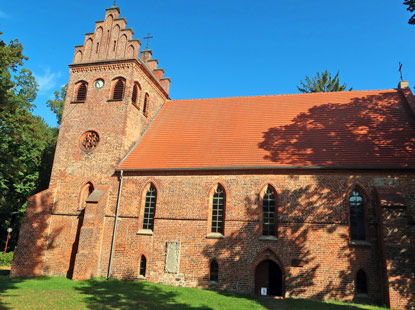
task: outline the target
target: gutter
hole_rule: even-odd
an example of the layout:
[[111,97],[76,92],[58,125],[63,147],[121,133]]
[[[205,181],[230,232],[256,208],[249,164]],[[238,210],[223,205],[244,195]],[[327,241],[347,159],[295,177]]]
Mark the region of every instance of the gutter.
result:
[[112,242],[110,256],[108,273],[107,278],[108,281],[111,278],[112,264],[115,246],[116,234],[117,230],[118,218],[120,202],[122,189],[123,183],[123,170],[121,170],[120,177],[120,182],[118,194],[117,202],[115,219],[114,226]]

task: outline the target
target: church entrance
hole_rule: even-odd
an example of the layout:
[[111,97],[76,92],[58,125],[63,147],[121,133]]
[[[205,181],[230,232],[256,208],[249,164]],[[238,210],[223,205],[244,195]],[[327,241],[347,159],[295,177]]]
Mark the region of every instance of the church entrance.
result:
[[255,292],[257,295],[261,295],[261,289],[266,288],[267,290],[267,295],[276,296],[283,296],[283,280],[281,268],[274,261],[268,260],[264,260],[256,267],[255,274]]

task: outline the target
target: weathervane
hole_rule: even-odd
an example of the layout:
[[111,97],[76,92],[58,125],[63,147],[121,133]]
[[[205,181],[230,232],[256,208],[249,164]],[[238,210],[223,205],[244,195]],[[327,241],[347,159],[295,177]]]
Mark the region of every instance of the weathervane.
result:
[[115,8],[116,4],[116,0],[114,0],[113,5]]
[[402,64],[403,63],[399,62],[399,67],[398,71],[400,72],[400,80],[403,81],[402,68]]
[[147,39],[146,48],[147,49],[148,49],[148,45],[149,41],[150,38],[154,38],[153,37],[152,35],[151,37],[149,32],[146,37],[143,38],[146,39]]

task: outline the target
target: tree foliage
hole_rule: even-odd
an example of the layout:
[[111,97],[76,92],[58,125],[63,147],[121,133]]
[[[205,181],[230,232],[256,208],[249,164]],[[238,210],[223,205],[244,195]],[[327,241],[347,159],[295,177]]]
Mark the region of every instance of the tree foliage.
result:
[[46,104],[55,114],[57,118],[57,122],[59,126],[61,123],[63,108],[66,96],[68,84],[64,84],[66,85],[62,86],[61,91],[56,91],[54,92],[55,98],[54,100],[48,100]]
[[[415,0],[404,0],[403,4],[408,6],[407,9],[410,13],[415,12]],[[411,24],[415,25],[415,14],[409,19],[408,23]]]
[[[307,75],[304,83],[301,79],[300,83],[301,85],[297,87],[299,91],[304,93],[325,92],[331,92],[342,91],[346,90],[347,86],[345,83],[340,85],[339,75],[339,71],[332,79],[331,73],[326,70],[320,73],[318,71],[316,76],[310,79]],[[352,88],[348,89],[352,91]]]
[[[23,68],[23,62],[28,59],[22,53],[24,47],[15,39],[8,44],[3,41],[0,34],[0,219],[0,236],[5,236],[7,227],[13,227],[9,249],[15,246],[21,221],[24,217],[27,197],[44,188],[51,171],[47,166],[52,164],[44,162],[45,152],[51,148],[56,143],[56,129],[51,128],[38,116],[31,114],[34,107],[33,102],[35,100],[38,86],[30,70]],[[0,245],[6,241],[0,237]],[[42,168],[42,158],[44,166]],[[49,170],[49,174],[45,171]]]

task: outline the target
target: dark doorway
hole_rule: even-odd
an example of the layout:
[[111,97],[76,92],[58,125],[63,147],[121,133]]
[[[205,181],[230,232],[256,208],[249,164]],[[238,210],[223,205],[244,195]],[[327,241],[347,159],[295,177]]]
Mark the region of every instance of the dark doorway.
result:
[[71,279],[72,279],[75,263],[76,255],[78,251],[79,242],[81,229],[83,224],[85,209],[83,209],[78,216],[78,223],[75,241],[74,242],[72,246],[69,269],[68,269],[67,273],[67,277]]
[[283,280],[281,268],[278,265],[278,264],[270,260],[263,260],[257,267],[255,271],[255,292],[257,295],[261,295],[261,288],[267,288],[267,295],[276,296],[283,296]]

